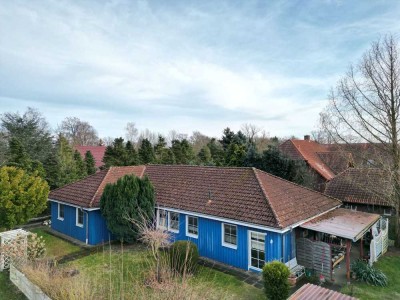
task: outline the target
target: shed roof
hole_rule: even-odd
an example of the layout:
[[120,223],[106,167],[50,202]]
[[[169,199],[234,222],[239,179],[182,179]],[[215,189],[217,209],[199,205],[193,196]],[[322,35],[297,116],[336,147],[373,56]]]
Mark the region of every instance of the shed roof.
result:
[[341,205],[339,200],[300,186],[267,173],[253,168],[212,167],[175,165],[149,165],[147,166],[113,167],[81,180],[50,192],[49,199],[89,208],[99,207],[99,202],[103,191],[106,184],[115,182],[121,177],[128,174],[139,176],[147,175],[154,186],[156,194],[156,201],[159,206],[194,212],[224,218],[281,229],[285,228],[321,214]]
[[354,241],[354,242],[360,239],[368,229],[380,219],[380,215],[357,211],[353,211],[348,209],[340,208],[329,212],[317,218],[315,218],[301,225],[302,228],[333,235]]
[[352,297],[323,287],[307,283],[294,293],[288,300],[356,300],[357,298]]

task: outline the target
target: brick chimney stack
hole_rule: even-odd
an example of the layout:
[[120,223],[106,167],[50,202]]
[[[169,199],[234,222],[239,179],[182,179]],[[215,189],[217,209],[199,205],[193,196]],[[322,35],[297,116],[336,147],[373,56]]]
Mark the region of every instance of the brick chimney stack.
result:
[[304,140],[310,141],[311,139],[310,140],[310,135],[304,135]]

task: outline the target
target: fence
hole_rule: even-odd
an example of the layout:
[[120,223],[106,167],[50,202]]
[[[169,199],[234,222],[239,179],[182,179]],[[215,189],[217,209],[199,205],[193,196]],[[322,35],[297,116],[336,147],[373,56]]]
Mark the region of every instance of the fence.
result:
[[16,229],[18,230],[13,230],[0,233],[0,272],[10,267],[10,257],[9,257],[3,253],[2,248],[6,246],[11,244],[14,240],[20,237],[23,237],[23,241],[25,250],[25,255],[26,257],[27,241],[27,237],[29,233],[27,231],[20,229]]
[[377,225],[374,225],[372,229],[373,235],[373,239],[371,240],[370,247],[370,259],[369,261],[370,265],[371,265],[378,260],[380,256],[381,256],[386,252],[387,252],[389,242],[388,233],[389,224],[389,220],[387,219],[382,218],[380,221],[380,232],[378,232],[378,230]]

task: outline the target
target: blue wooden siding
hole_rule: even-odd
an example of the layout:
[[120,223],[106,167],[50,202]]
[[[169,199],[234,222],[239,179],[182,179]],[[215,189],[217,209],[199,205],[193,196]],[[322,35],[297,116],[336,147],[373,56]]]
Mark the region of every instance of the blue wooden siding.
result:
[[51,202],[51,221],[52,221],[51,225],[52,229],[72,237],[81,241],[85,243],[86,237],[86,213],[84,213],[84,218],[83,227],[76,226],[76,207],[69,206],[64,204],[64,220],[58,220],[58,203],[54,202]]
[[266,261],[278,260],[282,261],[283,257],[282,248],[282,235],[279,233],[256,229],[247,226],[237,225],[237,249],[233,249],[222,245],[222,223],[231,224],[228,222],[223,222],[202,217],[198,217],[198,238],[190,237],[186,235],[186,214],[180,212],[179,217],[179,233],[171,233],[174,240],[189,240],[195,243],[198,247],[200,255],[223,263],[247,270],[249,269],[249,231],[265,233],[265,245]]
[[89,212],[89,244],[94,245],[96,245],[102,243],[108,243],[108,242],[113,240],[114,238],[112,234],[109,231],[107,227],[106,222],[104,218],[101,214],[101,210],[94,210]]

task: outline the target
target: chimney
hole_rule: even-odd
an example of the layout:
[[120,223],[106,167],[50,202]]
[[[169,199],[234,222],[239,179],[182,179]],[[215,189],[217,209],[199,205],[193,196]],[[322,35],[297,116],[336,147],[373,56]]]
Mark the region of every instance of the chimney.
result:
[[310,141],[310,135],[304,135],[304,140]]

